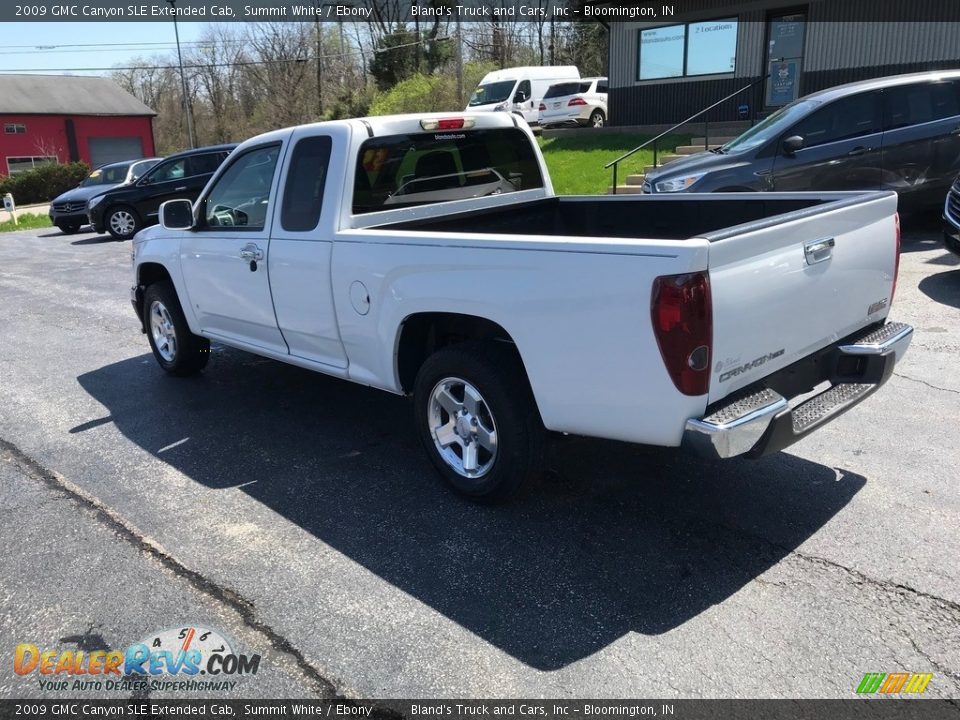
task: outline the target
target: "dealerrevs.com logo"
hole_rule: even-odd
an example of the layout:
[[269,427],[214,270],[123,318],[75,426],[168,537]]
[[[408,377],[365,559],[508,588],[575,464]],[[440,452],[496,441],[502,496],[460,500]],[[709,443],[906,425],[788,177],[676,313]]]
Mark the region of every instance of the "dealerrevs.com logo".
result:
[[110,691],[151,690],[211,692],[232,690],[237,685],[239,677],[257,674],[262,656],[258,654],[245,655],[235,652],[231,643],[219,631],[195,626],[187,626],[154,633],[122,650],[99,650],[95,651],[44,649],[35,644],[23,643],[17,645],[14,654],[14,672],[21,676],[36,676],[41,690],[50,691],[104,690]]

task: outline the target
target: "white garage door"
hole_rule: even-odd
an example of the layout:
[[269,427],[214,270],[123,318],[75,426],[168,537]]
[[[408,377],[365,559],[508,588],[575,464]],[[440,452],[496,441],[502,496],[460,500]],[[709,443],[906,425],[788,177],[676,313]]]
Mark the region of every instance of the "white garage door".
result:
[[90,138],[89,145],[92,166],[97,167],[109,163],[143,158],[142,138],[138,137],[100,137],[98,138]]

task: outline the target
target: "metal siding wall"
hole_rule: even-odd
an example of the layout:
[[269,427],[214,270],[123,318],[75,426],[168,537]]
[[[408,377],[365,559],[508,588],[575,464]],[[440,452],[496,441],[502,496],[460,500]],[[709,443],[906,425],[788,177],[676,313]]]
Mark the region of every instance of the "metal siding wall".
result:
[[912,23],[880,22],[815,22],[808,25],[804,71],[817,71],[955,60],[960,68],[960,29],[955,23],[918,22]]
[[[711,80],[700,80],[696,82],[656,84],[641,84],[626,88],[611,89],[609,97],[609,114],[612,125],[627,125],[673,123],[681,121],[747,85],[755,78],[723,78]],[[714,109],[708,115],[709,121],[738,120],[737,106],[743,102],[758,110],[762,105],[762,83]]]

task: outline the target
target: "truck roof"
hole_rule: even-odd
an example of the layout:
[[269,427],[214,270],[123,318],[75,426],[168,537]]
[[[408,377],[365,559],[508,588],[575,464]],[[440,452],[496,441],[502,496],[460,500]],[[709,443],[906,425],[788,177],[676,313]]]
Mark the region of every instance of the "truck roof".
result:
[[364,132],[371,137],[415,133],[456,131],[458,129],[423,129],[421,122],[427,120],[451,120],[462,119],[472,121],[472,125],[462,130],[491,129],[517,127],[526,127],[526,123],[515,114],[504,112],[459,112],[424,113],[378,116],[318,122],[274,130],[251,138],[242,143],[241,148],[273,141],[281,141],[289,132],[303,128],[327,129],[337,127],[347,127]]

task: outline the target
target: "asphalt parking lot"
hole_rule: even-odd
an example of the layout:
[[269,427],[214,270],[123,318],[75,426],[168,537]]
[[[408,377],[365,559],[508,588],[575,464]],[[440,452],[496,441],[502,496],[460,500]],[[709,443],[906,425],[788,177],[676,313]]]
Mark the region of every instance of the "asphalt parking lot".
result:
[[444,489],[417,444],[406,400],[219,346],[203,376],[176,380],[159,371],[129,306],[130,245],[89,233],[66,237],[55,230],[0,234],[0,613],[0,697],[44,697],[35,677],[15,676],[9,660],[15,645],[119,648],[159,630],[190,624],[217,628],[263,658],[260,671],[227,695],[269,697],[341,694],[352,697],[850,697],[865,672],[932,672],[927,696],[960,698],[960,441],[960,260],[943,250],[936,224],[907,230],[892,318],[915,325],[915,341],[892,381],[863,405],[783,453],[757,461],[707,463],[670,451],[569,437],[553,444],[546,481],[510,505],[493,509],[466,504]]

